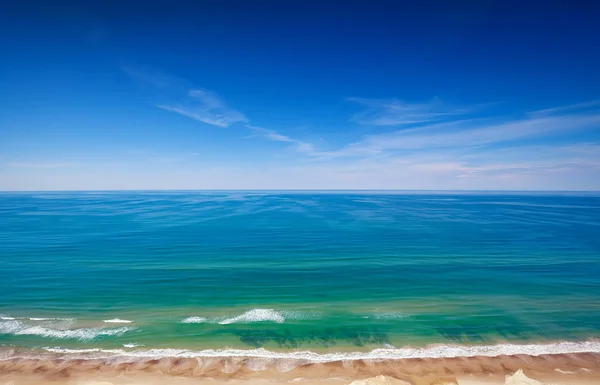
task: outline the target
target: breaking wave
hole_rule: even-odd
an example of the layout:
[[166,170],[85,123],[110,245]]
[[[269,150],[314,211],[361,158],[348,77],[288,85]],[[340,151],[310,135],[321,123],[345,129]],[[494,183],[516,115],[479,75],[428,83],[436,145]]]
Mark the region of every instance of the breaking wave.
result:
[[129,327],[113,328],[90,328],[68,329],[72,322],[62,322],[51,324],[35,325],[27,324],[18,320],[8,320],[4,322],[0,322],[0,334],[17,335],[24,336],[28,335],[45,337],[57,339],[75,339],[83,341],[89,341],[101,336],[118,336],[134,329]]
[[287,320],[297,320],[321,318],[321,313],[309,311],[285,310],[266,309],[258,308],[249,310],[239,315],[234,316],[218,317],[209,318],[196,316],[187,317],[180,322],[185,323],[208,323],[226,325],[228,324],[243,323],[268,322],[283,323]]
[[228,318],[219,322],[219,324],[245,323],[260,322],[271,322],[282,323],[286,320],[285,316],[281,313],[272,309],[253,309],[238,316]]
[[133,348],[146,346],[142,344],[133,343],[129,343],[127,344],[123,344],[123,347],[128,348]]
[[207,318],[203,317],[191,316],[193,317],[188,317],[182,320],[181,322],[184,323],[205,323],[209,320]]
[[130,320],[128,320],[116,318],[113,319],[105,320],[102,322],[107,323],[122,323],[127,324],[132,323],[132,321]]

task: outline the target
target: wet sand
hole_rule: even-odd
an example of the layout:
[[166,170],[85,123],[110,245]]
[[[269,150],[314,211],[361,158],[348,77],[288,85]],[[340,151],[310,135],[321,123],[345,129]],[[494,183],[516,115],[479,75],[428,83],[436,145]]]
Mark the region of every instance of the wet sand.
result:
[[[239,383],[260,385],[285,383],[306,385],[319,384],[339,385],[367,379],[371,380],[354,385],[445,385],[449,384],[470,385],[494,385],[499,384],[522,385],[554,384],[559,385],[583,385],[600,384],[600,353],[551,354],[534,356],[526,355],[481,356],[448,358],[412,358],[392,360],[353,360],[317,363],[296,359],[274,359],[239,357],[221,358],[212,357],[196,358],[133,359],[129,357],[97,358],[50,353],[33,355],[15,351],[4,351],[0,363],[0,384],[22,385],[43,384],[92,385],[127,384],[228,384],[235,385]],[[521,369],[527,377],[507,378]]]

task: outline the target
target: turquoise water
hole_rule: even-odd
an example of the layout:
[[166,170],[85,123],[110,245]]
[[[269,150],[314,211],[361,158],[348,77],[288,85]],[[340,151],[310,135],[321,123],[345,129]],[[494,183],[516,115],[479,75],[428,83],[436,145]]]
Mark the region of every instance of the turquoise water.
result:
[[443,344],[486,345],[503,342],[532,344],[562,341],[585,341],[600,336],[600,194],[413,193],[269,192],[91,192],[87,193],[4,193],[0,195],[0,336],[1,346],[122,349],[265,349],[273,351],[309,350],[319,352],[364,351]]

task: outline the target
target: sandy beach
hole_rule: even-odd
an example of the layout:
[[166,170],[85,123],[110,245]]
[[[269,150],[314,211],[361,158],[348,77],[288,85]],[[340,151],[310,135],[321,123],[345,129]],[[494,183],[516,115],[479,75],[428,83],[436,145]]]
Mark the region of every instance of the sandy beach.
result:
[[130,359],[90,359],[69,357],[58,354],[49,354],[35,358],[13,353],[14,357],[5,357],[0,363],[0,384],[13,385],[49,384],[88,385],[131,384],[257,384],[318,384],[391,385],[474,385],[478,384],[485,385],[590,385],[600,383],[600,353],[580,353],[531,356],[521,355],[488,357],[422,358],[391,360],[354,360],[320,363],[289,359],[263,359],[238,357],[224,358],[171,358],[134,360]]

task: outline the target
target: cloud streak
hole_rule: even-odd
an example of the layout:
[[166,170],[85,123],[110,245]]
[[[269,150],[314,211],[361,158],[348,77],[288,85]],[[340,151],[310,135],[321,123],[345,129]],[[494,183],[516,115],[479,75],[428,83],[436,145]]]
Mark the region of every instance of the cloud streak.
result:
[[[158,108],[184,116],[211,125],[219,127],[228,127],[236,123],[248,121],[244,114],[228,105],[216,92],[207,89],[194,87],[187,81],[177,77],[160,71],[143,68],[125,66],[121,67],[125,74],[139,83],[152,86],[160,96],[159,97],[170,101],[155,104]],[[168,94],[168,98],[163,95]]]
[[245,127],[250,129],[264,138],[271,141],[287,143],[291,144],[296,151],[302,153],[308,154],[312,154],[316,152],[315,148],[312,144],[281,134],[274,130],[271,130],[247,124]]
[[239,122],[247,122],[248,120],[242,113],[228,106],[217,94],[212,91],[204,89],[193,89],[188,92],[185,102],[173,105],[167,104],[160,104],[156,107],[185,116],[204,123],[224,128]]
[[384,126],[408,126],[443,121],[450,118],[467,114],[470,110],[462,108],[453,108],[446,105],[438,99],[434,99],[428,103],[407,103],[397,99],[372,99],[352,97],[346,99],[364,107],[364,110],[353,116],[350,121],[363,125]]
[[525,114],[522,118],[507,120],[493,119],[468,119],[414,126],[385,133],[369,135],[336,151],[321,154],[321,156],[332,158],[369,156],[402,151],[411,151],[441,149],[487,147],[501,144],[506,146],[513,145],[518,146],[520,141],[572,134],[600,128],[600,109],[587,110],[583,113],[567,113],[559,114],[559,112],[571,112],[570,108],[555,108],[552,115]]
[[574,104],[563,106],[556,107],[534,111],[529,114],[535,116],[555,115],[555,114],[579,112],[592,111],[597,110],[600,106],[600,100],[591,101]]
[[175,93],[176,102],[160,103],[155,105],[160,109],[187,117],[206,124],[222,128],[226,128],[238,123],[245,123],[244,127],[252,131],[261,137],[270,141],[285,143],[289,144],[297,153],[310,154],[315,152],[315,147],[310,143],[281,134],[279,132],[250,124],[250,120],[241,112],[228,105],[216,92],[203,88],[195,88],[190,86],[188,82],[178,78],[159,71],[129,67],[122,67],[123,71],[129,76],[139,82],[151,85],[160,89],[166,89]]

